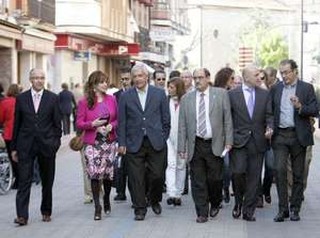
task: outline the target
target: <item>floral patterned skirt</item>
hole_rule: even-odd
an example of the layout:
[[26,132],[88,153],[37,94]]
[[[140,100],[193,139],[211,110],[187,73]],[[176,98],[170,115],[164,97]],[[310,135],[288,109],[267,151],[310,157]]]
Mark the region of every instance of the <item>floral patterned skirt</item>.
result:
[[97,180],[104,179],[113,180],[114,170],[114,161],[116,157],[117,145],[115,141],[110,143],[100,138],[95,140],[95,143],[92,145],[88,144],[84,146],[84,151],[86,166],[86,171],[88,175],[89,179],[99,179]]

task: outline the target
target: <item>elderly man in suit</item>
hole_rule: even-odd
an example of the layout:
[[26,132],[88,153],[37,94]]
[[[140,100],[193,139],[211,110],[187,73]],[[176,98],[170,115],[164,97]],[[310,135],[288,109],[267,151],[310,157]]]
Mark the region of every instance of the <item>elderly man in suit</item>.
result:
[[234,218],[239,218],[243,211],[243,219],[249,221],[255,221],[254,213],[256,206],[258,186],[259,185],[263,162],[263,156],[267,148],[268,143],[267,139],[270,139],[273,131],[273,118],[270,98],[268,95],[268,91],[256,86],[256,82],[259,77],[260,71],[256,66],[249,66],[243,69],[243,82],[242,86],[229,91],[229,95],[230,101],[234,132],[233,130],[234,142],[233,147],[230,153],[232,176],[232,180],[235,197],[235,205],[232,214]]
[[[281,62],[279,71],[283,79],[283,81],[275,85],[271,90],[272,105],[274,112],[274,121],[275,129],[272,141],[272,147],[274,151],[276,175],[275,174],[279,204],[279,211],[274,220],[276,222],[282,222],[290,216],[290,221],[296,221],[300,220],[300,211],[303,195],[303,184],[306,150],[307,146],[313,145],[312,127],[310,121],[310,117],[318,117],[318,106],[313,86],[298,79],[298,68],[296,62],[290,59],[286,59]],[[288,157],[291,161],[293,179],[292,192],[290,202],[290,208],[291,214],[289,214],[289,206],[287,180],[287,163]]]
[[[219,88],[214,88],[209,85],[210,81],[210,72],[204,68],[194,70],[193,74],[196,90],[190,92],[184,95],[181,101],[179,116],[178,141],[178,151],[181,156],[185,156],[190,163],[191,189],[197,215],[196,221],[199,223],[207,222],[209,213],[211,217],[218,215],[220,202],[222,198],[222,181],[223,160],[222,155],[224,150],[230,150],[233,142],[232,129],[232,120],[230,110],[229,98],[226,90]],[[209,212],[209,202],[211,207]]]
[[135,216],[135,220],[144,220],[147,211],[146,194],[146,182],[148,185],[148,194],[153,212],[158,215],[161,214],[162,187],[164,180],[164,174],[166,155],[166,142],[168,138],[170,130],[170,115],[168,101],[164,90],[148,84],[148,69],[143,65],[136,65],[131,69],[131,74],[133,82],[133,87],[129,89],[121,95],[119,103],[119,122],[118,133],[119,153],[126,156],[128,174],[129,188],[133,204]]
[[19,179],[18,184],[18,189],[16,197],[16,204],[17,218],[13,221],[19,225],[27,225],[29,214],[28,210],[35,157],[38,158],[42,188],[41,214],[43,222],[50,222],[52,211],[52,190],[55,172],[55,159],[56,153],[60,146],[61,130],[61,115],[59,107],[59,99],[57,95],[45,89],[44,90],[45,74],[42,69],[31,69],[29,77],[32,87],[28,90],[17,97],[15,111],[14,134],[12,144],[12,159],[18,162]]

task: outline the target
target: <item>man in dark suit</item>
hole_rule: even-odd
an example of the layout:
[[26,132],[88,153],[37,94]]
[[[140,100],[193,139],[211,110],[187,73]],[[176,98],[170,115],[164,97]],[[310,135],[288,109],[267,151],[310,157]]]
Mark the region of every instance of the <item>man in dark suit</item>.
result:
[[204,68],[194,70],[193,76],[196,89],[184,95],[181,101],[179,115],[178,142],[178,151],[182,157],[187,157],[190,169],[191,185],[192,195],[195,205],[197,215],[196,222],[203,223],[208,221],[208,215],[214,217],[218,215],[220,202],[222,199],[222,184],[223,160],[222,155],[224,150],[230,150],[232,145],[232,120],[230,110],[230,105],[228,95],[226,90],[219,88],[210,87],[210,72]]
[[235,206],[232,212],[233,218],[239,218],[242,211],[244,220],[251,221],[255,221],[254,213],[256,205],[258,185],[259,185],[262,168],[263,156],[267,148],[267,139],[271,137],[273,128],[273,120],[271,102],[268,95],[268,91],[256,86],[256,83],[259,77],[259,71],[257,67],[253,66],[248,66],[243,71],[243,82],[242,86],[229,91],[231,110],[233,121],[233,129],[234,142],[233,147],[230,153],[232,176],[232,180],[235,197]]
[[[125,194],[127,179],[127,172],[126,157],[127,156],[123,155],[120,160],[120,166],[117,166],[115,176],[116,186],[116,190],[117,194],[114,198],[115,201],[125,201],[126,199],[126,192]],[[113,95],[117,98],[116,99],[119,106],[119,101],[122,94],[126,91],[132,86],[132,82],[130,72],[130,68],[124,68],[120,73],[122,88]]]
[[41,212],[43,221],[47,222],[51,221],[52,207],[52,188],[54,180],[55,168],[55,159],[56,153],[60,146],[61,130],[61,115],[59,107],[59,100],[57,95],[49,91],[44,89],[45,77],[44,71],[40,69],[32,69],[29,74],[29,78],[32,86],[31,89],[19,95],[16,100],[14,130],[12,145],[12,158],[18,162],[19,179],[18,184],[18,189],[16,197],[16,206],[17,218],[13,221],[20,225],[27,225],[29,214],[28,210],[33,172],[34,159],[38,158],[42,188]]
[[166,96],[164,90],[160,89],[148,84],[148,69],[143,65],[136,65],[131,69],[131,74],[134,86],[121,95],[119,105],[119,118],[118,133],[119,153],[123,155],[126,154],[126,159],[128,168],[129,184],[129,188],[134,208],[135,216],[135,220],[144,220],[147,211],[146,196],[146,181],[148,184],[148,196],[153,210],[155,214],[161,214],[161,206],[159,203],[162,199],[162,185],[164,181],[164,168],[166,157],[165,149],[170,130],[170,117],[168,101]]
[[[310,121],[310,117],[318,117],[318,106],[313,86],[298,79],[298,68],[295,61],[288,59],[280,62],[280,71],[283,81],[274,86],[271,90],[272,105],[274,113],[274,121],[275,129],[272,141],[272,146],[275,158],[276,181],[279,203],[279,211],[277,215],[274,219],[275,222],[282,222],[290,216],[290,220],[295,221],[300,220],[300,211],[303,195],[303,179],[305,163],[306,150],[307,146],[313,145],[312,127]],[[291,161],[293,179],[292,192],[290,200],[290,208],[291,214],[289,214],[289,205],[287,179],[287,163],[288,157]]]
[[[73,93],[70,91],[67,83],[62,83],[61,88],[63,89],[62,90],[59,94],[59,103],[62,115],[62,122],[63,130],[63,134],[66,135],[70,134],[70,116],[72,112],[76,110],[76,102]],[[75,121],[75,117],[74,115],[74,119]]]

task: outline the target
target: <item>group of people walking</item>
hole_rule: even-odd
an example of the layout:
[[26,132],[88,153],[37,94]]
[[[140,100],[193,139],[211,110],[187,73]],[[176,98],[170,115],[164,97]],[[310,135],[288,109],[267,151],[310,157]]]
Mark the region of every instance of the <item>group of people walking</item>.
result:
[[[237,85],[234,70],[224,67],[216,75],[212,85],[210,72],[205,68],[195,69],[192,74],[188,71],[181,73],[177,71],[171,73],[167,82],[165,71],[154,71],[154,85],[150,83],[148,70],[144,65],[138,64],[120,74],[123,88],[113,96],[107,94],[109,79],[105,73],[98,71],[91,73],[85,86],[84,96],[77,105],[76,126],[83,134],[84,146],[82,152],[84,157],[86,174],[90,180],[94,205],[94,220],[102,220],[102,210],[107,214],[111,213],[110,192],[114,179],[118,185],[115,200],[126,200],[126,176],[127,178],[135,221],[145,220],[148,204],[156,215],[162,214],[162,202],[164,184],[168,195],[167,204],[178,206],[182,204],[181,196],[184,192],[186,177],[190,174],[191,190],[196,212],[196,222],[201,223],[207,222],[209,217],[216,217],[220,212],[222,199],[229,202],[230,198],[229,185],[231,180],[235,203],[232,213],[233,218],[237,219],[241,217],[247,221],[255,221],[255,210],[260,197],[265,196],[266,202],[271,202],[270,189],[274,174],[277,190],[279,207],[274,222],[281,222],[288,218],[293,221],[300,220],[300,211],[303,198],[303,184],[307,146],[313,145],[313,134],[310,118],[318,116],[318,106],[313,86],[298,78],[298,68],[294,60],[284,60],[280,63],[279,72],[283,81],[269,80],[262,81],[269,76],[252,64],[243,69],[241,85]],[[58,96],[44,89],[44,71],[35,69],[30,72],[31,89],[18,96],[15,108],[15,118],[12,143],[12,159],[18,162],[19,179],[16,203],[17,207],[17,217],[14,222],[20,225],[26,225],[28,221],[28,208],[30,193],[33,158],[38,157],[43,190],[41,209],[44,222],[51,221],[52,205],[52,189],[55,167],[55,155],[60,145],[61,129],[61,115],[58,102]],[[269,168],[269,185],[261,184],[263,162],[271,150],[274,156],[272,164]],[[289,198],[287,181],[288,161],[291,162],[293,182],[292,191]],[[104,191],[102,207],[100,203],[101,185]],[[119,169],[115,169],[114,163],[121,157]],[[40,102],[36,97],[40,94]]]

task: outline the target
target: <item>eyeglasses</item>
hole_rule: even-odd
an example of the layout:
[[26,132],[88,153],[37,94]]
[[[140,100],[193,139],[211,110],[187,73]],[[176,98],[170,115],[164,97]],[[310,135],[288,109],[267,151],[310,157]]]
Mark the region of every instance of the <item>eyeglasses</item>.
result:
[[292,70],[290,70],[286,71],[280,72],[280,74],[286,76],[293,72]]
[[165,78],[158,78],[155,80],[160,81],[165,81],[167,79]]
[[125,78],[121,78],[121,81],[129,81],[131,79],[127,77],[123,77]]
[[42,80],[46,78],[43,76],[34,76],[30,78],[33,79],[41,79]]
[[196,76],[198,77],[194,76],[193,79],[196,80],[198,79],[201,80],[205,78],[205,76]]

